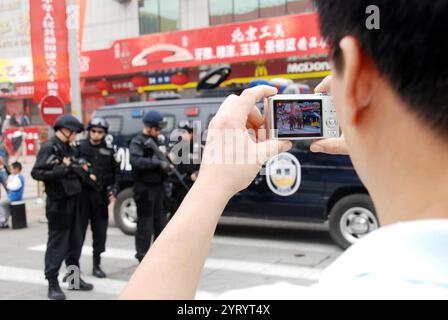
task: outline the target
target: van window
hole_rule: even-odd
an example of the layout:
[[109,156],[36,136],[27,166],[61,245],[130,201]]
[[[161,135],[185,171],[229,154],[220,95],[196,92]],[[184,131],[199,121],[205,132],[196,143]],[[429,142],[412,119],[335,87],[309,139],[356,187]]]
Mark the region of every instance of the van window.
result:
[[168,122],[167,123],[166,127],[161,131],[164,133],[170,133],[174,130],[175,126],[175,119],[174,115],[165,115],[164,117],[164,121]]
[[107,122],[108,122],[109,126],[109,133],[113,134],[117,134],[121,132],[123,123],[123,118],[119,116],[115,116],[111,117],[104,117]]

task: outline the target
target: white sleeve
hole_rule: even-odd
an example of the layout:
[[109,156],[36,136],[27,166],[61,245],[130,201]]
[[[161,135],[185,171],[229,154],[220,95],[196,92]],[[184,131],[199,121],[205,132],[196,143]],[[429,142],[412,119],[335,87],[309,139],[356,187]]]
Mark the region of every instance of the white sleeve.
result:
[[7,189],[12,191],[16,191],[20,189],[22,186],[22,184],[18,176],[9,176],[7,182]]

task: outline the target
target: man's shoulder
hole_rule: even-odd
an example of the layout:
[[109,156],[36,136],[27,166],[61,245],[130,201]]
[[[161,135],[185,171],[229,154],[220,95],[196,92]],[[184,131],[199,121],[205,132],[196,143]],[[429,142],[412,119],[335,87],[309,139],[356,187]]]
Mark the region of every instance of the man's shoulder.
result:
[[130,142],[133,143],[139,143],[145,140],[146,140],[143,134],[144,133],[139,133],[137,134],[131,138]]
[[448,219],[440,219],[438,220],[424,220],[393,224],[379,229],[355,244],[344,253],[330,266],[324,272],[322,282],[344,281],[343,279],[379,278],[392,279],[400,279],[405,282],[436,283],[445,283],[448,287],[448,259],[446,259],[446,245],[448,241]]

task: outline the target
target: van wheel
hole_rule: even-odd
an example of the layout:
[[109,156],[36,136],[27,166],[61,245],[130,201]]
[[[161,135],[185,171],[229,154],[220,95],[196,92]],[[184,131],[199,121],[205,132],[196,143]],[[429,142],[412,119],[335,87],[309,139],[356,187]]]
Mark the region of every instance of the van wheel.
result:
[[114,219],[116,224],[120,230],[124,233],[128,235],[134,235],[136,231],[137,219],[137,213],[136,206],[135,202],[133,198],[133,192],[132,188],[127,188],[120,192],[117,197],[114,207]]
[[369,196],[365,194],[353,194],[340,199],[332,208],[329,215],[330,233],[332,238],[341,248],[345,249],[352,245],[371,232],[379,227],[379,223],[374,206]]

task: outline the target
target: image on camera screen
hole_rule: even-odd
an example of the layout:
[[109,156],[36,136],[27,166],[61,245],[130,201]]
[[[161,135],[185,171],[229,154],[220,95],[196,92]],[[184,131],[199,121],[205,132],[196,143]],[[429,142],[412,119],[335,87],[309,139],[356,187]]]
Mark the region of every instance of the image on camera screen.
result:
[[273,105],[274,117],[274,129],[278,130],[278,138],[311,137],[322,137],[322,100],[275,100]]

